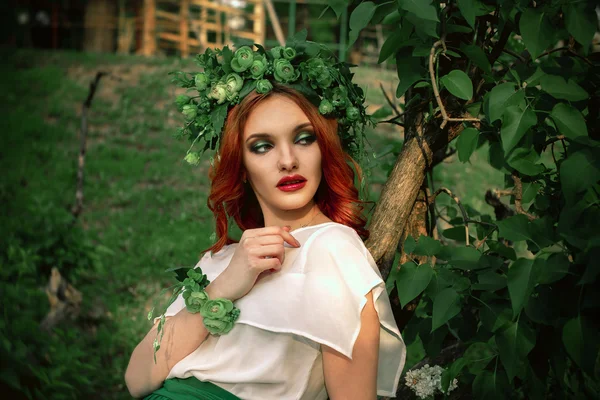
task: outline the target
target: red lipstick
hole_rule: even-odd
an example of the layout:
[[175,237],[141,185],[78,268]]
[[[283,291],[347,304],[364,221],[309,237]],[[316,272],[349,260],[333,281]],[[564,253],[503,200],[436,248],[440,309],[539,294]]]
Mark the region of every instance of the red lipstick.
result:
[[277,188],[283,191],[289,192],[298,190],[304,187],[306,183],[306,178],[300,175],[297,174],[284,177],[277,183]]

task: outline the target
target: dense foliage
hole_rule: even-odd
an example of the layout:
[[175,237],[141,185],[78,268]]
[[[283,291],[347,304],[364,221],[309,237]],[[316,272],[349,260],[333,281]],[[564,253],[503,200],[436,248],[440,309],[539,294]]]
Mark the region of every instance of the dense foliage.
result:
[[[402,306],[417,306],[403,334],[411,352],[421,347],[430,363],[446,348],[459,348],[441,380],[444,389],[457,377],[459,389],[452,396],[470,393],[477,398],[596,398],[600,396],[599,329],[597,316],[600,307],[598,285],[600,246],[600,134],[599,127],[600,81],[600,59],[590,46],[598,25],[594,1],[454,0],[444,3],[428,0],[402,0],[382,2],[361,1],[350,17],[351,40],[368,24],[383,23],[390,27],[378,61],[396,58],[399,81],[395,97],[404,96],[403,115],[393,117],[391,122],[412,121],[417,113],[423,118],[422,132],[448,138],[450,129],[462,131],[451,147],[456,147],[460,161],[467,162],[475,149],[489,145],[489,164],[505,174],[505,188],[495,193],[508,196],[513,207],[499,207],[495,215],[480,214],[467,204],[457,204],[460,210],[440,195],[435,204],[444,209],[434,217],[447,220],[446,227],[429,228],[430,236],[408,237],[401,247],[410,260],[394,269],[388,279],[390,290],[396,289]],[[331,6],[339,15],[349,1],[336,1]],[[442,234],[439,240],[433,239],[435,228]]]

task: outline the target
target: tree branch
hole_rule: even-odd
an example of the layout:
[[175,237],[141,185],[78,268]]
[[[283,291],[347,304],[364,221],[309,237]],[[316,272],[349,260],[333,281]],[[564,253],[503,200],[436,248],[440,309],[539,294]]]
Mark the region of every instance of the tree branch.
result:
[[537,219],[537,217],[529,213],[523,209],[522,202],[522,182],[520,178],[516,172],[512,172],[512,176],[514,183],[514,187],[515,205],[516,211],[520,214],[526,215],[530,221]]

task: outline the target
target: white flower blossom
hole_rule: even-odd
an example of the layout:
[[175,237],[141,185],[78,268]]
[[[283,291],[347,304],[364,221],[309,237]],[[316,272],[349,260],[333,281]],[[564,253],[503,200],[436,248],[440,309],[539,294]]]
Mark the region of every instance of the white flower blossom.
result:
[[[419,398],[424,399],[434,396],[437,393],[444,393],[442,389],[441,382],[442,373],[445,372],[443,368],[439,366],[430,367],[428,363],[422,367],[423,368],[408,371],[405,376],[406,386],[412,389]],[[448,393],[457,388],[457,379],[453,379],[448,388]]]

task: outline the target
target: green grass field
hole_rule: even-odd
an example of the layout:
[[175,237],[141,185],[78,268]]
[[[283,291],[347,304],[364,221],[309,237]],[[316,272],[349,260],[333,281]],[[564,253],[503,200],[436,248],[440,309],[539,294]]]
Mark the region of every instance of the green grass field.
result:
[[[88,241],[96,247],[100,258],[92,269],[71,274],[70,279],[84,295],[82,315],[101,313],[84,331],[87,338],[67,339],[73,335],[78,336],[79,328],[69,325],[56,338],[56,352],[71,352],[81,365],[88,365],[89,393],[75,392],[74,397],[129,399],[122,377],[131,351],[151,326],[145,318],[160,289],[169,286],[170,277],[162,271],[173,266],[195,264],[202,250],[210,245],[213,218],[205,205],[208,189],[207,164],[192,168],[182,161],[189,144],[170,137],[182,120],[172,101],[178,92],[167,75],[169,71],[193,67],[192,63],[170,58],[147,59],[107,55],[89,55],[69,52],[5,51],[0,83],[4,116],[0,148],[1,183],[0,195],[3,205],[0,220],[5,237],[28,226],[43,238],[53,234],[52,228],[67,221],[69,207],[74,202],[81,105],[87,95],[89,84],[98,70],[110,72],[111,76],[102,79],[89,116],[88,148],[86,157],[83,213],[78,221]],[[492,209],[482,200],[487,189],[503,187],[503,175],[485,163],[486,151],[482,148],[473,155],[471,164],[461,164],[454,156],[437,168],[434,174],[434,185],[449,187],[467,204],[488,214]],[[395,71],[361,68],[357,74],[358,82],[368,86],[368,102],[373,103],[371,111],[385,103],[377,78],[382,80],[389,93],[395,89]],[[376,153],[389,149],[397,151],[401,148],[402,131],[390,125],[369,133],[370,140]],[[393,163],[395,156],[391,153],[381,158],[381,168],[372,171],[370,198],[376,199],[386,178],[385,166]],[[46,279],[41,275],[33,285],[43,285]],[[1,332],[10,332],[5,321]],[[42,293],[39,298],[45,308]],[[45,314],[42,309],[35,317]]]

